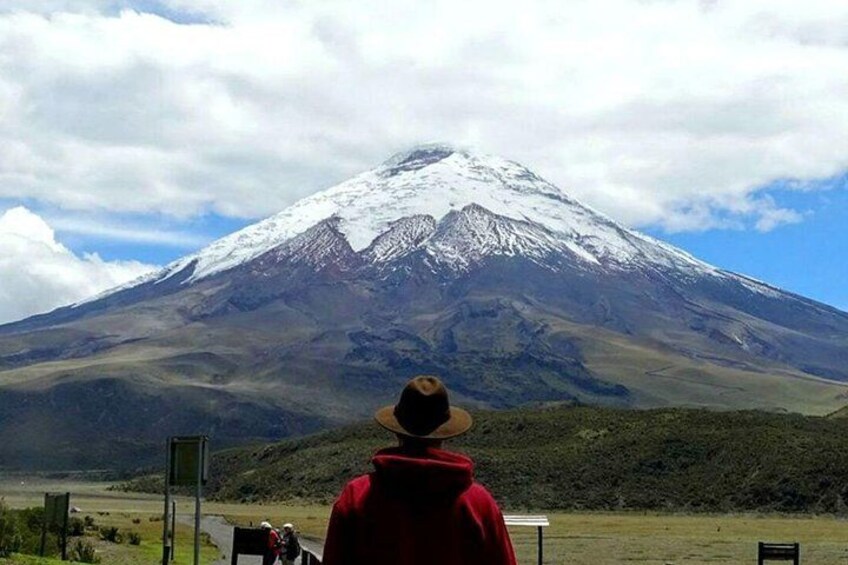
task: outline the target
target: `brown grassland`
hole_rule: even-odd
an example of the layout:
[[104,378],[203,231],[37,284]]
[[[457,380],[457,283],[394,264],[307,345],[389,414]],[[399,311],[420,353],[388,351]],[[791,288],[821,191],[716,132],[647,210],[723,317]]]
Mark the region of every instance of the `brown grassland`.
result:
[[[603,565],[621,563],[668,564],[727,564],[756,563],[756,545],[758,541],[801,542],[802,563],[821,565],[843,565],[848,559],[848,521],[827,516],[735,515],[638,513],[634,512],[611,513],[550,512],[551,526],[545,530],[545,564]],[[162,512],[161,496],[107,491],[104,483],[37,481],[24,483],[0,480],[0,494],[11,507],[38,506],[45,491],[71,491],[73,504],[94,517],[98,523],[138,531],[142,536],[142,545],[135,546],[98,543],[103,565],[137,565],[157,563],[160,551],[161,521],[150,521]],[[273,523],[294,522],[305,538],[319,540],[323,537],[330,510],[329,506],[284,504],[246,504],[210,502],[204,504],[204,514],[225,516],[232,522],[245,525],[269,518]],[[521,565],[536,563],[536,534],[534,529],[512,528],[511,534]],[[177,538],[178,565],[190,564],[191,527],[180,526]],[[0,561],[4,565],[53,565],[59,561],[27,558]],[[180,498],[177,514],[188,520],[193,510],[193,502]],[[204,549],[202,562],[207,565],[215,560],[218,552],[208,544]]]

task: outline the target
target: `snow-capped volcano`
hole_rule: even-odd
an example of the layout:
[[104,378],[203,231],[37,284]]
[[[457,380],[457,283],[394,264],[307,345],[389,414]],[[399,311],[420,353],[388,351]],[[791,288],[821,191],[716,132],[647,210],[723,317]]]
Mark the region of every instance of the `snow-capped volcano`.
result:
[[[38,457],[55,446],[32,444],[26,430],[51,428],[43,437],[63,437],[68,445],[87,445],[93,437],[103,438],[102,450],[110,454],[114,443],[100,431],[128,440],[124,456],[133,460],[140,439],[155,447],[168,434],[218,433],[233,441],[276,438],[368,415],[374,407],[391,402],[406,379],[415,374],[441,374],[459,402],[478,406],[501,407],[540,402],[576,401],[638,407],[674,405],[780,409],[825,413],[843,405],[848,395],[848,314],[702,262],[682,251],[617,224],[515,162],[443,145],[428,145],[400,153],[370,171],[300,201],[276,215],[222,239],[144,279],[73,306],[0,327],[0,459]],[[44,414],[75,414],[71,422],[46,420]],[[137,407],[148,419],[138,419],[128,407]]]
[[365,251],[372,262],[390,260],[418,248],[426,249],[438,263],[461,268],[469,262],[462,252],[469,242],[449,242],[436,226],[452,214],[460,213],[465,229],[454,234],[471,237],[479,254],[539,257],[557,252],[569,254],[579,263],[623,268],[644,263],[715,272],[713,268],[683,252],[616,224],[609,218],[569,197],[566,193],[519,164],[496,156],[483,155],[441,144],[420,146],[395,155],[375,168],[331,188],[305,198],[280,213],[215,242],[199,252],[176,261],[155,277],[162,278],[192,266],[189,283],[225,271],[258,257],[294,238],[325,219],[336,218],[335,226],[355,252]]

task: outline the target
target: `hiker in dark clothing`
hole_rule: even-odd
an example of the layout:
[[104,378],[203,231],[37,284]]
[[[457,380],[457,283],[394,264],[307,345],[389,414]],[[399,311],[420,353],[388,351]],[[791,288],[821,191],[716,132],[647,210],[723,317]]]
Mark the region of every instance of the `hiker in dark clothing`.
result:
[[283,548],[281,554],[281,561],[283,565],[294,565],[296,559],[299,555],[301,551],[299,540],[294,530],[294,526],[290,523],[288,523],[283,525],[283,533],[282,538]]

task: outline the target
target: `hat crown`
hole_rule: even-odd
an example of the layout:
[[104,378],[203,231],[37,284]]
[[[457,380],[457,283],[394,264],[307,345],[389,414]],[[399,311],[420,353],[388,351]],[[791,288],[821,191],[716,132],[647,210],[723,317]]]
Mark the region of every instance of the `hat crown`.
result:
[[451,416],[449,399],[447,390],[441,380],[433,376],[419,376],[411,379],[402,392],[399,400],[394,409],[394,414],[400,424],[415,435],[425,436],[449,420]]
[[415,377],[407,383],[401,394],[398,403],[380,408],[375,414],[375,420],[383,427],[401,436],[429,439],[448,439],[465,433],[472,426],[472,418],[465,410],[450,406],[447,389],[438,377],[425,375]]

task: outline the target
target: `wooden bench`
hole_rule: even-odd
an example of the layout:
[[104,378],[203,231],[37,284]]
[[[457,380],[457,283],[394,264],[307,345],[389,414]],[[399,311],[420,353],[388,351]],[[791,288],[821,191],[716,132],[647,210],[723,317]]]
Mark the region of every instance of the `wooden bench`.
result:
[[759,542],[758,547],[758,565],[763,565],[764,561],[771,560],[793,561],[794,565],[799,565],[800,561],[800,550],[799,543],[793,543],[787,544]]

